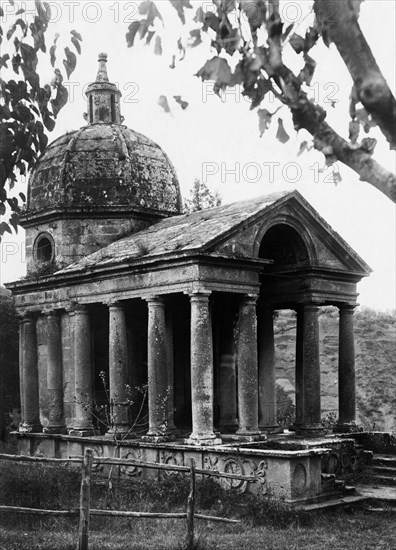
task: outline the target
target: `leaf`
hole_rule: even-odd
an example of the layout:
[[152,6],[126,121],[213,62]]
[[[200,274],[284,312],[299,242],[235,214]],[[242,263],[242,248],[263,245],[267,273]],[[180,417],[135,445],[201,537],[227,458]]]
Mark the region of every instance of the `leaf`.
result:
[[351,120],[349,124],[349,138],[352,144],[356,143],[359,136],[360,129],[360,125],[359,121],[355,120]]
[[68,91],[66,87],[61,84],[57,86],[57,93],[56,98],[51,100],[52,109],[54,117],[56,118],[60,110],[66,105],[68,98]]
[[10,39],[15,31],[16,30],[16,26],[15,24],[10,27],[10,28],[7,32],[6,36],[7,40],[11,40]]
[[14,211],[9,219],[9,222],[15,231],[17,233],[18,233],[18,229],[20,218],[19,213],[15,212]]
[[376,138],[372,138],[366,137],[368,138],[363,138],[361,142],[360,149],[372,155],[376,146],[377,142]]
[[26,197],[24,193],[20,192],[19,195],[22,201],[25,202],[26,202]]
[[276,135],[276,137],[280,142],[284,144],[285,143],[290,139],[290,137],[285,130],[283,124],[283,120],[280,118],[278,118],[278,127]]
[[308,86],[311,84],[314,72],[316,67],[316,63],[314,59],[309,56],[308,54],[304,54],[304,56],[305,64],[303,68],[300,72],[298,77],[301,83],[305,82]]
[[150,45],[151,42],[153,37],[155,36],[156,32],[154,31],[149,31],[147,34],[146,40],[146,44],[149,45]]
[[170,2],[177,12],[179,17],[183,24],[185,24],[185,19],[184,8],[192,9],[192,5],[191,5],[189,0],[170,0]]
[[201,30],[199,29],[194,29],[190,31],[190,36],[192,40],[190,43],[191,48],[192,47],[196,47],[202,43],[201,34]]
[[299,156],[305,151],[309,151],[310,149],[310,148],[307,141],[303,141],[300,145],[299,150],[297,155]]
[[126,35],[127,47],[131,47],[133,46],[136,35],[139,30],[140,26],[140,21],[134,21],[128,26],[128,31]]
[[56,46],[54,43],[50,48],[50,60],[52,67],[54,67],[56,60],[56,56],[55,54],[56,50]]
[[[75,30],[71,30],[70,33],[73,37],[74,38],[79,41],[82,41],[82,37],[80,33],[79,33]],[[59,37],[59,34],[57,34],[56,39]]]
[[81,46],[79,41],[74,37],[73,38],[72,36],[71,41],[75,47],[79,55],[80,53],[81,55]]
[[180,61],[184,59],[186,51],[185,50],[184,46],[183,46],[181,38],[179,38],[177,42],[177,46],[179,51],[179,59]]
[[4,54],[4,55],[0,57],[0,68],[4,66],[4,67],[8,68],[7,63],[7,62],[10,58],[9,54]]
[[215,90],[224,89],[227,85],[231,85],[232,81],[232,76],[231,69],[227,61],[223,58],[218,57],[214,56],[211,60],[208,60],[205,64],[196,74],[196,76],[200,77],[204,80],[215,80]]
[[25,9],[22,8],[18,10],[15,15],[19,15],[23,13],[25,13]]
[[188,107],[189,103],[181,98],[181,96],[177,95],[178,96],[173,96],[173,97],[175,100],[181,107],[184,110]]
[[55,126],[55,122],[50,113],[47,108],[46,108],[42,114],[43,121],[45,126],[49,131],[53,131],[53,130]]
[[162,45],[161,38],[160,36],[156,36],[154,50],[155,55],[162,55]]
[[295,34],[294,32],[289,41],[291,46],[296,53],[299,54],[304,50],[305,43],[304,38],[299,35]]
[[372,120],[371,116],[369,116],[368,112],[363,108],[356,110],[356,118],[363,126],[365,133],[369,132],[371,128],[377,126],[376,122]]
[[67,59],[63,60],[68,80],[70,76],[75,69],[77,61],[77,58],[75,54],[67,47],[66,46],[64,50],[65,52],[66,58]]
[[12,232],[9,226],[6,222],[1,222],[0,225],[0,235],[2,235],[6,232],[12,234]]
[[46,2],[42,3],[41,0],[36,0],[35,2],[36,8],[38,15],[39,18],[47,24],[48,24],[51,19],[51,12],[50,5]]
[[256,32],[260,27],[265,20],[266,13],[266,9],[265,4],[263,0],[241,0],[242,9],[245,13],[247,17],[252,34]]
[[163,108],[166,113],[170,113],[170,110],[168,101],[166,96],[165,95],[161,95],[158,100],[158,105],[159,105]]
[[163,19],[160,13],[155,4],[152,0],[144,0],[139,7],[139,14],[146,15],[146,19],[148,26],[152,26],[155,22],[155,18],[159,18],[162,22]]
[[22,31],[25,31],[26,27],[26,23],[22,20],[24,19],[18,18],[15,23],[15,25],[19,25]]
[[260,136],[261,138],[265,131],[269,128],[272,118],[272,114],[266,109],[259,109],[257,112],[259,119],[259,127]]
[[21,42],[20,45],[20,49],[24,64],[31,70],[35,71],[37,66],[38,60],[36,52],[34,48],[29,45],[25,43]]
[[319,34],[315,26],[311,26],[307,31],[305,36],[305,40],[304,51],[307,52],[317,43],[319,36]]

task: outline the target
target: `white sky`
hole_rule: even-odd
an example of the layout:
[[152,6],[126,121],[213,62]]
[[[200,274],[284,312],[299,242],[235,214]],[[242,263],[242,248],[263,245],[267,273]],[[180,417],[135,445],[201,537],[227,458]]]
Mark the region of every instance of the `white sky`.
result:
[[[230,90],[223,101],[212,94],[210,86],[193,75],[215,52],[208,52],[207,44],[187,52],[187,58],[172,71],[169,67],[178,37],[189,30],[180,26],[176,12],[166,0],[160,0],[158,4],[166,22],[163,42],[164,52],[161,57],[154,55],[153,49],[137,43],[128,50],[125,39],[128,25],[138,18],[136,1],[50,1],[52,16],[46,41],[48,50],[56,32],[61,33],[59,48],[67,42],[69,30],[75,29],[83,35],[82,55],[78,57],[77,68],[67,84],[70,94],[70,102],[60,113],[51,141],[66,131],[78,128],[85,124],[81,114],[87,110],[82,88],[95,79],[97,68],[97,54],[103,51],[108,53],[108,69],[110,80],[117,82],[122,93],[122,112],[127,126],[148,136],[161,145],[172,160],[178,174],[182,192],[186,197],[195,177],[201,178],[212,189],[218,189],[225,203],[285,189],[297,188],[339,234],[351,245],[374,270],[371,276],[358,285],[360,304],[385,310],[395,308],[395,205],[370,185],[359,181],[358,176],[346,167],[338,163],[342,181],[336,185],[331,181],[331,169],[319,175],[316,168],[323,165],[323,156],[313,150],[297,157],[300,143],[310,137],[302,132],[296,135],[285,107],[277,114],[269,131],[259,138],[257,113],[249,111],[249,105],[237,91]],[[348,133],[348,99],[351,88],[351,78],[334,47],[328,49],[321,44],[311,52],[318,63],[310,93],[328,109],[328,122],[347,139]],[[395,87],[395,3],[391,0],[367,0],[362,4],[360,23],[379,65],[394,93]],[[8,234],[1,245],[0,279],[2,283],[14,280],[24,274],[23,233],[22,229],[18,236]],[[284,16],[300,25],[296,32],[303,32],[310,19],[305,17],[312,3],[307,1],[285,1],[281,4]],[[395,155],[390,152],[379,131],[372,133],[379,140],[374,157],[390,170],[395,170]],[[2,5],[6,12],[4,29],[14,21],[13,10],[23,7],[32,9],[32,2],[16,2],[14,9],[5,0]],[[275,139],[278,115],[282,117],[291,139],[284,146]],[[160,94],[166,95],[172,112],[167,114],[157,103]],[[181,95],[190,105],[184,112],[173,99],[173,95]],[[42,83],[52,80],[52,67],[41,69]],[[211,2],[192,0],[194,14],[199,5],[209,10]],[[288,62],[298,65],[299,59],[291,54]],[[268,111],[275,111],[275,103],[267,102]],[[327,103],[330,99],[336,101],[334,109]],[[60,65],[62,51],[58,50]],[[27,189],[25,184],[17,191]],[[47,61],[43,56],[43,68]]]

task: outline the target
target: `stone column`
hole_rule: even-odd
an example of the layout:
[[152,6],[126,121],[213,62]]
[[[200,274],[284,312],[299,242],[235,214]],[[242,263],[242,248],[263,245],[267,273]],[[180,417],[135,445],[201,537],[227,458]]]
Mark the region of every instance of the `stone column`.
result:
[[319,336],[319,307],[314,304],[306,304],[303,308],[303,366],[304,390],[303,422],[298,426],[296,431],[301,435],[314,437],[322,433],[321,418],[321,398],[320,375],[320,359]]
[[111,426],[107,435],[113,437],[125,437],[129,430],[127,397],[128,369],[128,361],[127,338],[125,312],[123,303],[119,301],[109,304],[109,386],[111,406]]
[[156,296],[147,300],[148,306],[148,397],[149,419],[149,430],[144,438],[153,441],[164,441],[170,439],[170,434],[168,428],[168,385],[167,372],[168,368],[167,355],[166,329],[165,314],[165,304],[161,297]]
[[272,307],[265,305],[261,305],[257,308],[258,346],[258,382],[259,426],[260,430],[268,432],[276,432],[280,429],[276,419],[276,383],[275,360],[274,330],[273,323],[273,312]]
[[173,337],[173,319],[172,312],[167,308],[165,317],[166,329],[166,346],[167,368],[167,379],[168,393],[167,397],[168,413],[167,427],[169,431],[175,432],[176,428],[174,424],[174,360]]
[[38,375],[37,352],[36,322],[33,315],[29,314],[24,317],[20,323],[20,354],[21,362],[20,366],[21,382],[22,421],[19,430],[22,433],[42,432],[42,427],[40,422],[39,401],[39,384]]
[[216,438],[213,428],[214,384],[213,377],[213,348],[209,306],[209,293],[199,292],[190,294],[191,310],[191,387],[192,409],[192,432],[186,443],[200,445],[211,445],[221,443],[221,439]]
[[220,428],[226,433],[230,431],[234,432],[238,425],[237,414],[236,380],[236,366],[235,355],[232,353],[221,353],[219,361],[219,379],[220,393],[219,397],[220,407]]
[[354,337],[354,324],[353,320],[354,310],[354,306],[346,305],[340,306],[339,333],[339,378],[338,382],[339,386],[339,418],[334,430],[337,432],[352,432],[358,430],[355,422],[356,416],[355,391],[355,360]]
[[88,436],[94,434],[91,411],[93,396],[92,358],[91,341],[91,335],[90,316],[87,307],[83,306],[77,306],[71,313],[71,323],[73,331],[73,344],[74,348],[73,352],[75,376],[75,410],[73,427],[69,432],[70,435]]
[[63,383],[62,360],[62,352],[61,335],[59,313],[55,311],[51,311],[46,316],[47,352],[47,382],[49,415],[49,424],[43,431],[50,433],[65,433],[65,429],[63,409]]
[[260,435],[258,427],[258,364],[257,341],[256,295],[244,295],[240,301],[239,313],[238,340],[238,356],[237,360],[238,376],[238,400],[239,428],[236,433],[243,438],[250,440],[255,439]]
[[297,315],[296,326],[296,341],[295,364],[295,409],[296,413],[295,427],[297,428],[304,424],[304,312],[302,306],[296,310]]

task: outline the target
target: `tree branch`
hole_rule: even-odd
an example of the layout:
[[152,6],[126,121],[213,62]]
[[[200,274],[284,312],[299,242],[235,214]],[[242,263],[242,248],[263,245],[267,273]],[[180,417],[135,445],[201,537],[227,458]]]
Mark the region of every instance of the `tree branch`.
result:
[[360,180],[368,182],[396,203],[396,176],[378,163],[371,156],[372,152],[362,144],[358,148],[344,140],[329,124],[324,121],[325,111],[319,106],[308,101],[300,101],[298,105],[291,108],[294,123],[296,128],[305,128],[314,138],[314,147],[326,155],[329,155],[329,148],[331,148],[331,155],[336,157],[339,161],[348,166],[360,176]]
[[[290,109],[292,113],[294,126],[296,130],[304,128],[314,137],[314,147],[325,154],[333,156],[356,172],[362,181],[368,182],[396,203],[396,176],[371,158],[372,150],[368,145],[367,141],[363,140],[361,144],[351,144],[341,137],[330,125],[325,122],[326,112],[321,106],[310,101],[307,95],[301,88],[300,82],[291,70],[283,62],[277,68],[276,72],[283,82],[283,101]],[[273,66],[264,67],[267,72],[273,71]],[[275,45],[269,41],[271,48]]]
[[314,11],[319,21],[323,26],[329,38],[336,46],[353,79],[358,98],[380,128],[390,145],[390,149],[396,149],[396,101],[390,89],[379,68],[359,25],[353,0],[337,0],[337,2],[328,2],[328,0],[314,0]]

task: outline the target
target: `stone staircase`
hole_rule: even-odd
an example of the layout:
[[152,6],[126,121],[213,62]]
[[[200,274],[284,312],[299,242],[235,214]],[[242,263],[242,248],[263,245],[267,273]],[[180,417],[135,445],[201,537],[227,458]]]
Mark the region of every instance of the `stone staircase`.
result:
[[366,473],[367,477],[366,482],[372,485],[379,486],[388,486],[395,487],[395,496],[396,494],[396,455],[384,454],[374,454],[369,468],[367,468]]

